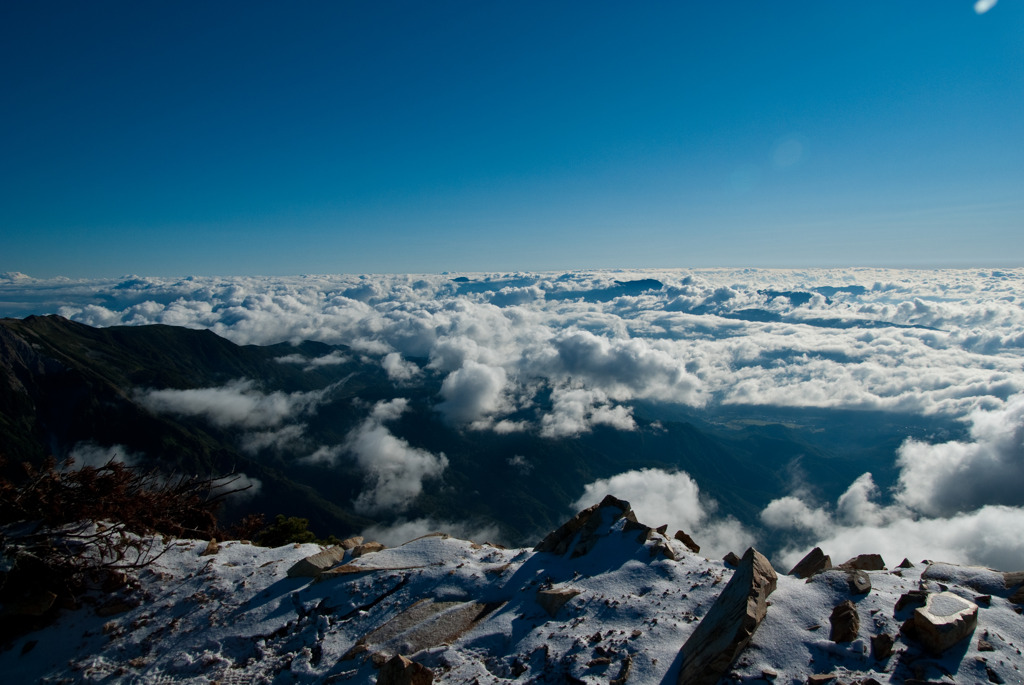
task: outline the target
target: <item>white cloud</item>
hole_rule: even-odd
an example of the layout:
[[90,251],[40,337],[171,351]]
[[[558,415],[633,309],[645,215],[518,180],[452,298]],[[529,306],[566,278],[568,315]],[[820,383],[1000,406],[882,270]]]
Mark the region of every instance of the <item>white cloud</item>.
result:
[[243,434],[240,440],[242,450],[249,454],[256,454],[264,450],[272,449],[280,451],[300,443],[303,438],[305,426],[301,424],[293,424],[265,431],[254,431]]
[[701,547],[701,554],[710,557],[720,557],[731,551],[740,553],[754,542],[754,536],[732,517],[714,516],[718,506],[714,500],[701,496],[698,484],[685,472],[671,472],[659,469],[642,469],[621,473],[606,479],[600,479],[585,486],[584,495],[573,505],[578,510],[599,502],[609,493],[630,503],[638,520],[653,527],[668,523],[670,535],[676,530],[685,530]]
[[377,402],[368,418],[347,437],[346,446],[366,475],[366,489],[355,499],[354,506],[358,512],[368,514],[392,513],[405,510],[422,491],[424,479],[440,477],[449,462],[443,453],[436,456],[428,451],[413,447],[406,441],[393,435],[384,424],[399,417],[407,409],[407,399]]
[[988,12],[991,9],[997,4],[998,0],[977,0],[974,5],[974,9],[976,13],[981,14]]
[[608,425],[621,430],[635,430],[636,426],[631,409],[623,406],[612,406],[603,392],[596,390],[559,388],[552,391],[552,410],[542,417],[540,434],[545,437],[558,438],[573,436],[590,431],[594,425]]
[[397,382],[401,383],[409,381],[415,378],[421,374],[420,368],[412,362],[403,359],[400,353],[392,352],[385,355],[381,362],[382,366],[390,379]]
[[774,500],[761,512],[760,517],[763,523],[768,527],[786,530],[804,530],[817,533],[829,530],[832,525],[831,516],[823,510],[809,507],[802,498],[791,496],[786,496]]
[[218,388],[143,390],[138,393],[137,398],[141,404],[154,412],[203,417],[218,427],[236,426],[246,428],[274,427],[295,416],[312,410],[321,403],[331,387],[320,391],[287,393],[277,391],[267,394],[260,392],[252,380],[238,379]]
[[304,366],[305,370],[312,370],[320,367],[341,365],[352,360],[343,353],[336,350],[320,357],[310,358],[297,353],[283,356],[276,358],[277,363],[295,364]]
[[503,368],[489,366],[470,360],[447,376],[442,385],[440,393],[444,400],[436,408],[449,420],[456,423],[472,423],[498,411],[502,403],[502,395],[506,382],[506,375]]
[[991,411],[977,410],[970,415],[970,441],[932,444],[911,440],[900,446],[897,462],[900,469],[898,500],[907,506],[926,515],[936,516],[971,510],[985,504],[1024,505],[1024,395],[1016,395],[1004,407]]
[[859,553],[879,553],[893,564],[905,557],[926,557],[950,562],[980,564],[1004,570],[1024,569],[1024,544],[1015,533],[1024,521],[1024,396],[1014,396],[1002,409],[974,412],[970,417],[970,440],[931,444],[909,440],[900,447],[897,462],[900,472],[890,505],[878,502],[882,495],[868,472],[856,479],[837,501],[834,510],[828,507],[812,508],[794,496],[775,499],[761,512],[762,523],[771,528],[801,532],[779,556],[791,567],[809,548],[817,545],[840,562]]

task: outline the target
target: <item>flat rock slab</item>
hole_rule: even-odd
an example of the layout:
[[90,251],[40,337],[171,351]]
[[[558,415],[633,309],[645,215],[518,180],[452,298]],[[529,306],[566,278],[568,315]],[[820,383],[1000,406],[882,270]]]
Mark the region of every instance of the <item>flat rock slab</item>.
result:
[[454,641],[469,630],[500,605],[471,602],[437,602],[427,598],[414,604],[397,616],[362,638],[359,643],[367,646],[370,651],[386,655],[413,654],[421,650]]
[[750,641],[767,612],[767,597],[776,589],[777,575],[769,561],[753,548],[748,548],[728,584],[682,648],[682,665],[677,682],[681,685],[712,685],[719,680]]
[[918,638],[927,649],[935,654],[940,654],[971,634],[977,626],[978,606],[972,602],[950,592],[942,592],[929,595],[925,605],[916,609],[914,615],[914,627]]

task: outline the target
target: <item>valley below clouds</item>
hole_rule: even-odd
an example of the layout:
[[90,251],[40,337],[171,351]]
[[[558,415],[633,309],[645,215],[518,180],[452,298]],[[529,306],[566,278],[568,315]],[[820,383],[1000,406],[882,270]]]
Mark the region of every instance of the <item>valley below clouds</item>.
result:
[[[700,269],[546,273],[200,278],[129,277],[102,281],[40,280],[14,273],[0,276],[0,315],[55,314],[92,326],[163,324],[209,330],[241,346],[310,341],[348,347],[317,358],[282,355],[280,363],[318,369],[354,362],[377,367],[391,385],[391,399],[365,400],[356,427],[330,444],[308,444],[303,430],[343,382],[314,391],[288,392],[263,388],[259,378],[238,378],[220,387],[181,389],[136,388],[138,401],[153,412],[199,417],[218,427],[238,429],[248,452],[291,449],[298,463],[327,468],[346,458],[364,475],[364,488],[352,504],[362,514],[392,513],[391,528],[408,533],[445,524],[464,532],[472,524],[400,517],[428,484],[445,480],[456,466],[451,457],[399,429],[424,400],[435,418],[454,431],[491,440],[573,441],[599,430],[657,436],[670,421],[698,423],[731,436],[743,430],[785,430],[822,449],[771,456],[782,488],[750,498],[757,510],[729,507],[729,473],[705,480],[663,461],[623,456],[619,472],[589,478],[582,491],[565,492],[565,511],[600,500],[608,491],[631,502],[641,520],[689,531],[709,556],[751,545],[767,546],[786,569],[816,544],[840,561],[859,553],[879,552],[893,565],[905,556],[984,564],[1005,569],[1024,568],[1024,399],[1024,270]],[[505,469],[528,482],[541,455],[517,454]],[[819,486],[819,473],[842,462],[845,481],[830,489]],[[426,400],[419,399],[426,377],[439,382]],[[861,444],[870,445],[871,458],[858,455]]]

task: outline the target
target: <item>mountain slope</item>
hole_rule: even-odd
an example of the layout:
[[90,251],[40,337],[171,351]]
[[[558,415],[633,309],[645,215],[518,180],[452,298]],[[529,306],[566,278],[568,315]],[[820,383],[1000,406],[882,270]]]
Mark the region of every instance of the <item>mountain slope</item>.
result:
[[[64,612],[53,626],[22,637],[0,654],[0,671],[15,682],[254,683],[374,682],[382,663],[401,653],[431,671],[438,683],[528,682],[543,683],[675,683],[683,663],[680,649],[706,617],[735,573],[730,564],[704,558],[626,518],[600,517],[602,523],[572,537],[565,553],[482,545],[437,534],[377,552],[345,552],[340,565],[323,572],[288,573],[302,560],[322,551],[315,545],[290,545],[270,550],[232,541],[213,548],[204,541],[177,540],[151,567],[136,574],[137,590],[89,598],[97,604]],[[729,681],[795,683],[812,682],[1020,682],[1024,636],[1017,597],[1021,576],[927,562],[906,568],[863,572],[872,585],[867,593],[855,593],[846,570],[825,571],[807,581],[780,574],[765,617],[748,645],[725,671]],[[900,626],[915,613],[913,599],[948,591],[979,606],[976,628],[939,654],[929,654],[917,634]],[[832,609],[849,600],[860,620],[849,639],[835,641],[829,636]],[[873,643],[883,634],[894,640],[891,655]],[[574,553],[585,540],[586,553]]]

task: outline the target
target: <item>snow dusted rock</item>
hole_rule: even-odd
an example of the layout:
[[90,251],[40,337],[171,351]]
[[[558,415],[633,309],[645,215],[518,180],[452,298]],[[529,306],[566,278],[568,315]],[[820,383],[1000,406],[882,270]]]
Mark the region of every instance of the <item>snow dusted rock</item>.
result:
[[789,575],[795,576],[802,579],[807,578],[815,574],[832,568],[831,560],[829,556],[824,554],[820,548],[816,547],[810,552],[790,570]]
[[830,618],[831,627],[830,640],[837,643],[851,642],[857,638],[860,627],[860,618],[855,605],[848,599],[833,608]]
[[914,615],[914,625],[916,636],[928,650],[936,654],[940,654],[972,633],[977,625],[978,613],[978,605],[950,592],[942,592],[929,595],[925,605],[916,609]]
[[422,650],[453,641],[465,633],[500,605],[457,601],[436,601],[432,599],[425,599],[416,602],[407,609],[359,640],[359,645],[365,645],[369,651],[386,656],[396,656],[401,652],[414,654]]
[[367,542],[358,545],[352,549],[352,557],[357,558],[373,552],[378,552],[386,548],[382,543],[375,542]]
[[344,558],[346,550],[341,546],[334,546],[303,559],[292,566],[287,573],[288,577],[316,577],[337,564]]
[[734,574],[715,602],[681,649],[682,665],[677,682],[681,685],[710,685],[718,681],[750,641],[767,612],[767,598],[776,588],[777,576],[769,561],[753,548],[748,548]]
[[353,549],[364,542],[364,538],[361,536],[352,536],[354,537],[347,538],[339,543],[339,546],[346,550]]
[[[629,503],[609,495],[601,502],[579,512],[572,518],[557,529],[548,534],[534,549],[538,552],[547,552],[561,556],[571,551],[572,559],[586,554],[596,543],[599,531],[607,530],[611,524],[624,517],[631,523],[635,524],[636,520]],[[645,525],[640,527],[649,530]]]
[[538,590],[536,597],[537,603],[553,618],[557,615],[558,611],[570,600],[574,597],[580,594],[579,590],[568,588],[550,588]]
[[382,666],[377,678],[377,685],[429,685],[433,683],[434,675],[432,671],[424,666],[400,655],[396,655]]
[[866,594],[870,592],[872,587],[870,578],[868,574],[861,570],[853,570],[848,572],[848,582],[850,590],[853,594]]
[[849,570],[855,570],[876,571],[885,569],[884,561],[880,555],[876,554],[861,554],[839,565],[839,568]]

